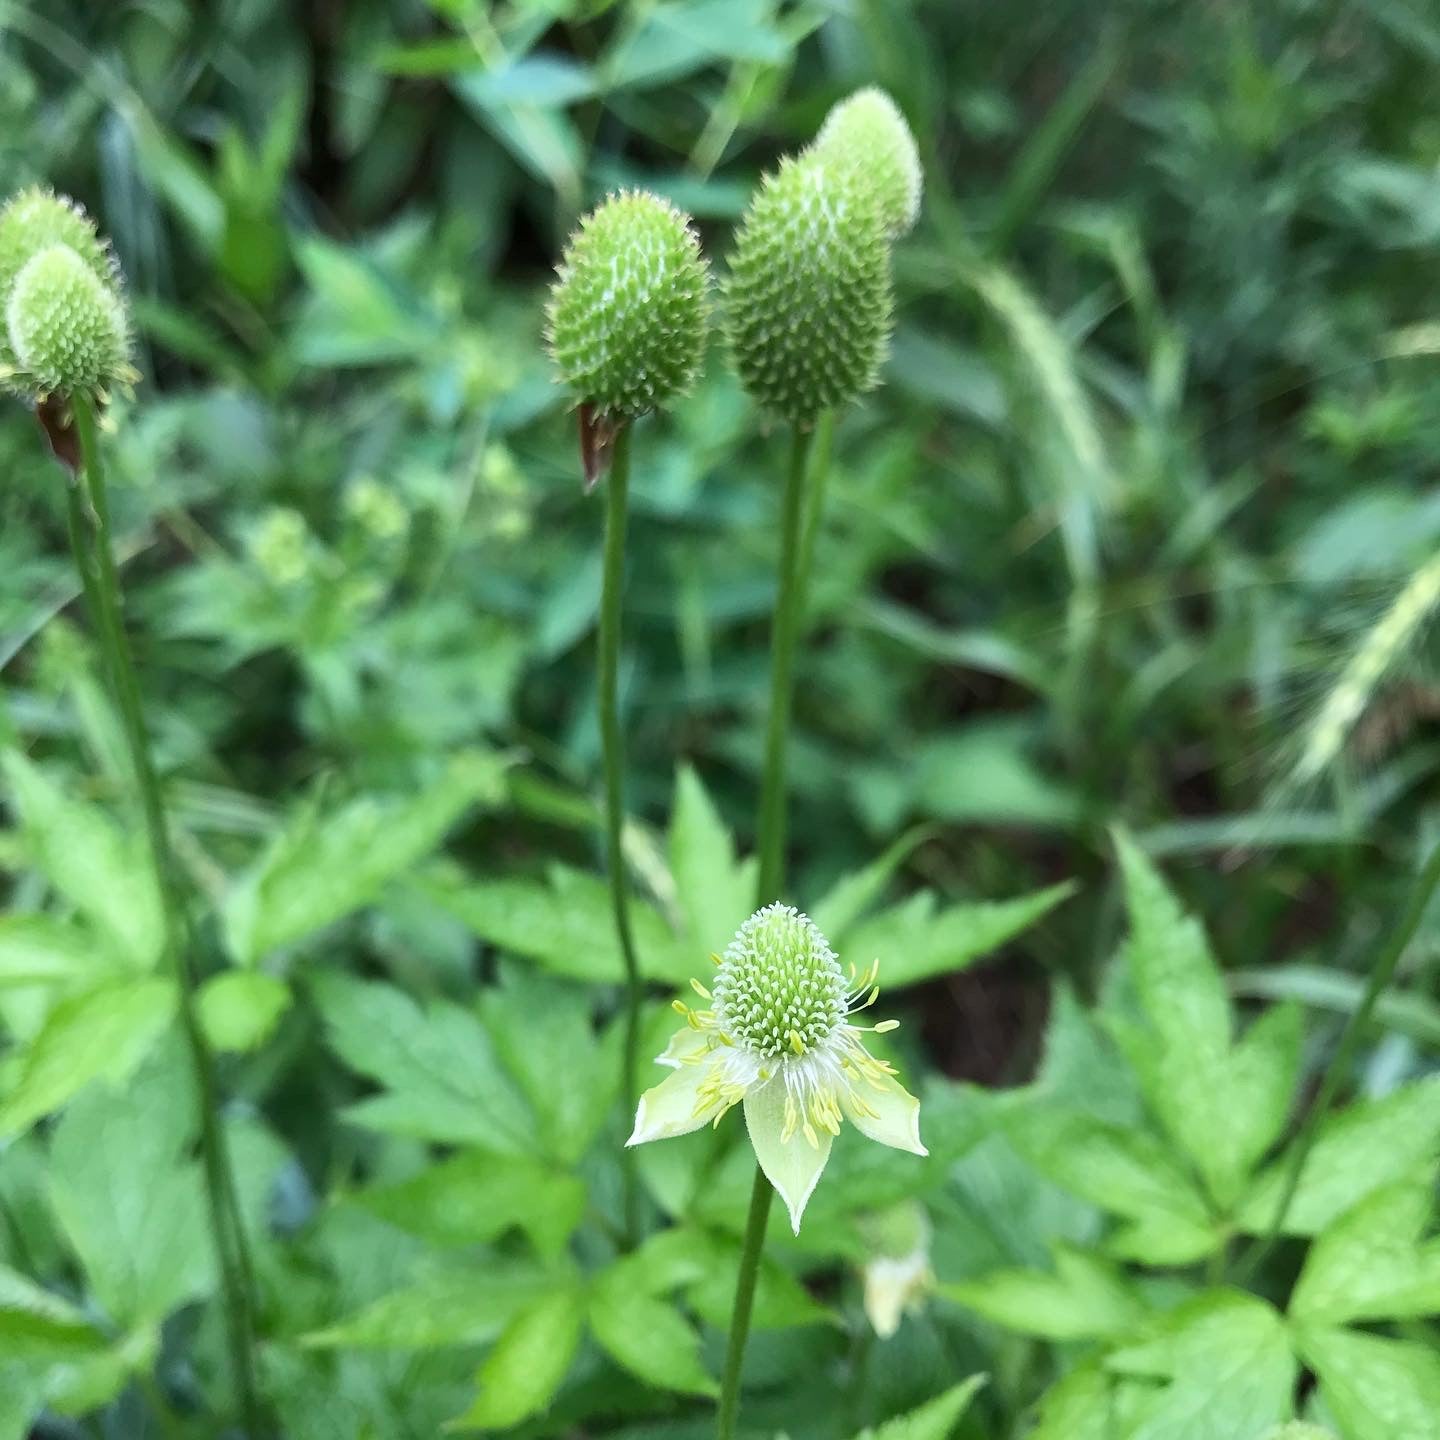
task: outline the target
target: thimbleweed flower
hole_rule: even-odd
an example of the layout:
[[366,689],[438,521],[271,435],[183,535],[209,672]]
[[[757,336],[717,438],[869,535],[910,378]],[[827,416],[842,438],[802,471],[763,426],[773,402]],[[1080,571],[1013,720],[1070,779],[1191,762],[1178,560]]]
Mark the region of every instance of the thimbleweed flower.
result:
[[876,87],[866,87],[832,107],[811,148],[828,161],[851,169],[874,193],[887,234],[893,240],[912,230],[918,218],[922,191],[922,171],[913,133],[891,96]]
[[861,978],[851,966],[848,977],[821,932],[808,917],[778,902],[756,912],[743,924],[717,963],[713,991],[692,980],[691,985],[710,1005],[699,1010],[674,1002],[687,1019],[658,1060],[676,1072],[641,1097],[629,1145],[686,1134],[719,1120],[741,1101],[759,1166],[784,1199],[796,1232],[843,1119],[848,1118],[867,1138],[924,1156],[918,1125],[919,1102],[896,1081],[893,1067],[869,1054],[860,1036],[895,1029],[897,1021],[858,1027],[848,1018],[876,1001],[878,962]]
[[[41,187],[30,187],[13,195],[0,210],[0,314],[7,303],[16,280],[24,266],[42,250],[59,243],[68,246],[100,280],[119,293],[119,272],[109,245],[98,235],[95,225],[76,202]],[[0,326],[0,366],[14,363],[8,335]]]
[[22,267],[11,288],[4,309],[5,328],[12,357],[8,379],[19,390],[39,398],[83,392],[95,393],[114,383],[130,380],[128,319],[118,288],[100,278],[80,254],[65,243],[57,243],[40,250]]
[[779,171],[765,178],[739,229],[725,287],[728,334],[742,383],[757,403],[780,418],[808,426],[822,410],[847,403],[875,386],[887,346],[892,310],[889,252],[884,226],[869,186],[849,167],[814,153],[784,160]]
[[648,192],[627,192],[612,196],[583,219],[565,250],[547,308],[547,339],[563,383],[600,418],[619,423],[656,409],[692,386],[702,364],[707,318],[707,268],[686,215]]

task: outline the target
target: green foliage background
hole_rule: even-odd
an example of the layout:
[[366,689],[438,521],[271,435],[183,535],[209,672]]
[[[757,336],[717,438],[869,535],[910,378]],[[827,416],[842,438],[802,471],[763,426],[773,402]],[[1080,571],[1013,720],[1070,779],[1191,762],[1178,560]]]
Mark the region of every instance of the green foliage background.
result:
[[[1253,1278],[1237,1263],[1274,1203],[1278,1155],[1436,827],[1439,695],[1422,630],[1367,686],[1343,735],[1323,734],[1324,696],[1436,542],[1440,22],[1423,0],[962,4],[746,0],[48,4],[0,3],[0,194],[41,179],[84,200],[115,240],[135,305],[145,382],[115,402],[109,447],[132,630],[187,873],[205,906],[205,1002],[259,1257],[266,1385],[295,1440],[434,1435],[453,1417],[526,1435],[706,1436],[748,1179],[734,1127],[643,1154],[652,1240],[618,1260],[618,962],[601,877],[593,655],[601,518],[538,338],[548,271],[578,213],[614,186],[646,184],[690,210],[717,261],[761,170],[811,137],[832,101],[865,82],[887,86],[917,129],[928,181],[921,227],[897,249],[898,325],[884,388],[841,420],[801,662],[791,759],[794,891],[849,960],[880,956],[932,1159],[838,1147],[798,1243],[774,1230],[744,1415],[753,1435],[829,1440],[912,1412],[886,1439],[1257,1440],[1300,1407],[1347,1440],[1440,1436],[1436,1242],[1424,1239],[1434,1186],[1437,925],[1422,924],[1316,1155],[1281,1248]],[[121,743],[65,553],[62,482],[31,419],[11,405],[0,423],[0,635],[8,909],[0,934],[0,1436],[212,1434],[229,1401],[188,1113]],[[637,434],[623,682],[639,939],[657,1011],[747,911],[784,437],[761,428],[715,346],[699,393]],[[892,1340],[876,1339],[861,1306],[863,1268],[923,1204],[934,1282]]]

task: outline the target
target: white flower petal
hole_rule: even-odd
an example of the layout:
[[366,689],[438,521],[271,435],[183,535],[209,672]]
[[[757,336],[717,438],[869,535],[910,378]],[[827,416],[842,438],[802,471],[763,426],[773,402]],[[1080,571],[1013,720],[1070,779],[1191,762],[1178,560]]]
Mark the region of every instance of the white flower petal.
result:
[[712,1071],[713,1062],[680,1065],[658,1085],[645,1092],[639,1099],[633,1132],[626,1145],[631,1146],[657,1139],[678,1137],[698,1130],[715,1117],[714,1105],[707,1106],[697,1115],[698,1089]]
[[654,1059],[656,1063],[673,1068],[679,1068],[687,1056],[698,1053],[707,1047],[710,1037],[704,1032],[686,1025],[679,1028],[671,1037],[664,1051]]
[[778,1076],[748,1091],[744,1100],[746,1123],[757,1159],[766,1176],[785,1201],[794,1232],[798,1234],[802,1215],[830,1155],[832,1136],[825,1130],[816,1131],[817,1144],[813,1146],[798,1127],[788,1141],[781,1140],[785,1119],[786,1086],[783,1077]]
[[851,1103],[846,1104],[846,1114],[859,1130],[869,1138],[887,1146],[924,1156],[929,1153],[920,1138],[918,1121],[920,1101],[896,1082],[888,1081],[883,1091],[869,1084],[856,1085],[853,1095],[876,1114],[867,1114]]

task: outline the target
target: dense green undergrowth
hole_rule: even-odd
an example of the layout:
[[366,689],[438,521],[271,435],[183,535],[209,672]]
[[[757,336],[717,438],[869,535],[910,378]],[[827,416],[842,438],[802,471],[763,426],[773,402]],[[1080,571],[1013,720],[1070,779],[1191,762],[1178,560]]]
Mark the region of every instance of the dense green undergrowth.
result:
[[[809,139],[836,98],[868,82],[890,89],[918,132],[927,182],[920,226],[895,252],[897,327],[881,390],[839,418],[797,664],[787,893],[861,970],[875,958],[898,1034],[876,1038],[920,1098],[924,1159],[840,1137],[798,1235],[772,1215],[747,1366],[743,1434],[774,1440],[1261,1440],[1297,1416],[1339,1440],[1440,1437],[1436,924],[1423,912],[1356,1046],[1336,1047],[1435,838],[1434,560],[1440,129],[1431,115],[1440,26],[1416,0],[1247,7],[806,3],[232,5],[38,6],[0,2],[0,195],[41,180],[82,197],[114,238],[136,319],[141,384],[113,395],[105,441],[130,630],[190,910],[256,1291],[260,1389],[292,1440],[438,1435],[445,1427],[640,1440],[711,1436],[753,1162],[739,1124],[636,1150],[643,1243],[624,1246],[623,967],[604,877],[595,657],[602,501],[583,492],[575,428],[540,341],[550,268],[577,216],[610,188],[642,183],[687,209],[719,258],[762,170]],[[0,421],[0,660],[6,914],[0,921],[0,1437],[219,1435],[236,1415],[175,996],[121,725],[66,550],[64,478],[18,403]],[[784,432],[760,421],[713,341],[697,393],[637,427],[620,688],[629,781],[623,847],[646,989],[645,1060],[675,1028],[669,1005],[752,909]],[[1337,1052],[1339,1093],[1294,1180],[1307,1114]]]

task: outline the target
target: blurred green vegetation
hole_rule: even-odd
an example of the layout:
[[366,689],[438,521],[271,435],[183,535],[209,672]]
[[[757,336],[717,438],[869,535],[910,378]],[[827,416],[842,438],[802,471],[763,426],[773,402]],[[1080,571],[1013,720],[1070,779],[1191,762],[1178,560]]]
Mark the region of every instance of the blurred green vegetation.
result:
[[[621,1120],[612,1101],[616,959],[599,874],[593,648],[602,507],[582,491],[575,428],[538,338],[549,270],[575,217],[614,186],[646,185],[691,211],[716,263],[761,171],[808,140],[835,99],[868,82],[891,90],[919,136],[928,184],[920,228],[897,249],[898,322],[884,389],[841,418],[801,657],[791,760],[794,894],[840,907],[832,936],[898,971],[906,1072],[926,1081],[927,1164],[843,1153],[763,1297],[746,1420],[755,1436],[847,1437],[985,1370],[986,1388],[905,1435],[1020,1440],[1048,1383],[1105,1384],[1074,1352],[1140,1303],[1126,1286],[1099,1329],[1033,1330],[961,1282],[1095,1242],[1111,1203],[1022,1152],[991,1089],[1030,1082],[1041,1059],[1117,1126],[1139,1114],[1144,1068],[1083,1007],[1134,1008],[1112,959],[1127,927],[1111,832],[1122,826],[1206,923],[1241,1015],[1275,999],[1307,1007],[1288,1097],[1324,1064],[1382,930],[1439,830],[1440,684],[1420,623],[1335,735],[1316,733],[1344,667],[1439,540],[1440,18],[1424,0],[978,4],[943,0],[430,0],[0,3],[0,195],[39,179],[82,199],[114,239],[136,311],[144,382],[112,405],[112,487],[149,717],[189,876],[206,901],[207,998],[261,1260],[267,1383],[295,1440],[431,1434],[472,1405],[489,1344],[540,1295],[580,1356],[534,1435],[706,1436],[706,1392],[723,1330],[746,1175],[732,1135],[645,1158],[650,1202],[687,1240],[611,1264]],[[200,1434],[225,1374],[202,1244],[185,1247],[197,1196],[163,996],[134,980],[151,944],[125,822],[126,766],[65,548],[63,483],[31,418],[12,404],[0,420],[0,652],[10,825],[0,836],[11,913],[0,934],[0,1283],[44,1286],[81,1362],[33,1364],[0,1324],[0,1438],[51,1404],[41,1436]],[[654,979],[682,984],[733,926],[738,853],[753,847],[784,435],[766,434],[727,368],[718,335],[698,394],[640,430],[633,492],[622,690],[642,946]],[[1428,919],[1367,1034],[1353,1093],[1419,1095],[1440,1043],[1440,924]],[[878,1341],[860,1303],[875,1212],[922,1194],[938,1295]],[[115,1038],[61,1095],[26,1088],[56,998],[97,995]],[[1121,1353],[1124,1388],[1220,1359],[1156,1340]],[[1271,1418],[1259,1402],[1226,1428],[1117,1428],[1116,1438],[1259,1440]],[[1334,1330],[1263,1377],[1342,1371],[1362,1332]],[[1124,1252],[1123,1259],[1224,1276],[1232,1235],[1208,1245]],[[1135,1281],[1146,1306],[1233,1304],[1171,1276]],[[1354,1397],[1321,1413],[1348,1440],[1391,1440]],[[1280,1304],[1303,1259],[1290,1242],[1257,1287]],[[1372,1315],[1433,1350],[1435,1327],[1402,1306]],[[1272,1342],[1270,1310],[1224,1332],[1250,1354]],[[105,1069],[134,1078],[82,1090],[57,1123],[29,1127]],[[165,1273],[114,1259],[174,1247]]]

